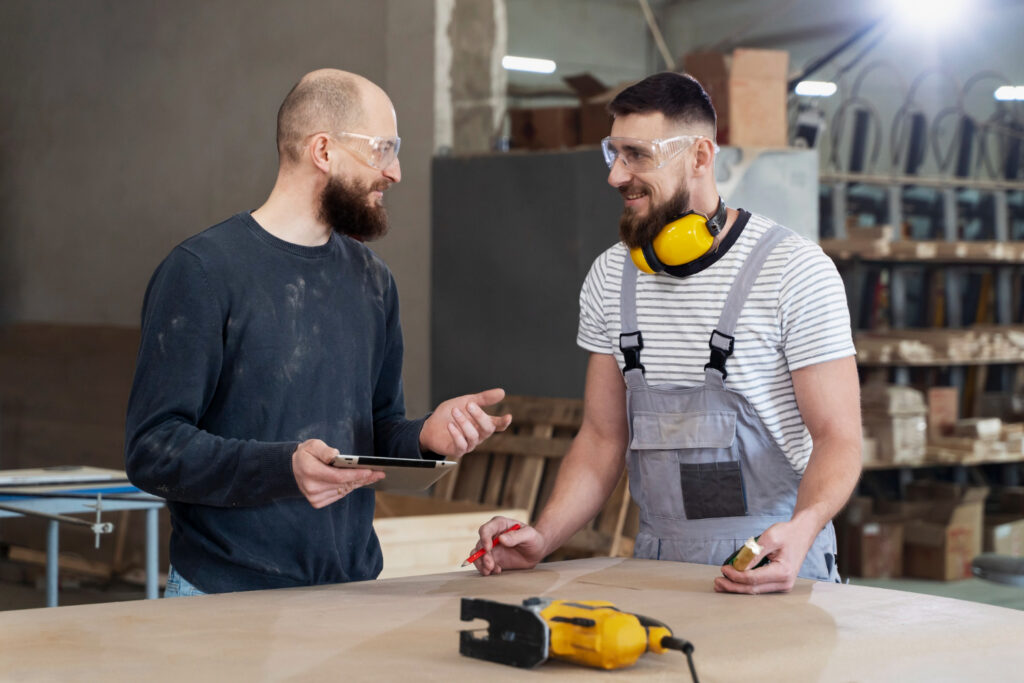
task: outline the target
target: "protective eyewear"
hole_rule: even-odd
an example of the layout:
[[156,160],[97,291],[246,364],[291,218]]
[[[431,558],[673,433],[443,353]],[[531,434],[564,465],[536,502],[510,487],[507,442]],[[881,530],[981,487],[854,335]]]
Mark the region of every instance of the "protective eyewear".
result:
[[399,151],[401,139],[397,136],[392,137],[372,136],[346,132],[329,133],[336,138],[371,167],[381,170],[388,168],[397,158]]
[[[623,137],[606,137],[601,141],[602,153],[610,170],[617,159],[621,159],[625,166],[631,170],[640,172],[659,169],[704,136],[696,135],[684,135],[665,139],[647,140]],[[715,154],[718,152],[718,146],[714,145]]]

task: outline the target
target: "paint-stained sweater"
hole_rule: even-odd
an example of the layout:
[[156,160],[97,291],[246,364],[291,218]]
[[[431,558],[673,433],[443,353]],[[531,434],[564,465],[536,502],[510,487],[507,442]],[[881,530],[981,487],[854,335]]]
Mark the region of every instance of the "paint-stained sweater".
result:
[[264,230],[248,213],[241,213],[179,244],[157,269],[147,289],[142,312],[142,335],[126,424],[126,469],[133,484],[167,500],[172,522],[170,561],[188,581],[207,593],[374,579],[382,568],[382,555],[373,527],[374,493],[362,488],[318,511],[299,493],[290,459],[298,443],[315,437],[344,453],[399,457],[422,457],[417,443],[423,420],[406,421],[401,380],[403,347],[395,282],[386,265],[362,244],[336,234],[323,246],[307,247],[284,242]]

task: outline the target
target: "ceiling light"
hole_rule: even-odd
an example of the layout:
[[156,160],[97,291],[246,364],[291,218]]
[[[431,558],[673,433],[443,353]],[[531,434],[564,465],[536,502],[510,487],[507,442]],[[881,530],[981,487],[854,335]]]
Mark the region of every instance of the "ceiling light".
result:
[[1000,87],[995,91],[994,96],[996,100],[1005,101],[1024,101],[1024,86],[1017,86],[1005,85]]
[[940,30],[951,27],[958,22],[965,9],[965,0],[895,0],[894,9],[899,19],[904,25],[913,26],[915,30],[928,29]]
[[833,82],[821,81],[806,81],[801,81],[796,85],[795,92],[798,95],[812,97],[829,97],[836,93],[837,89],[837,85]]
[[554,72],[556,68],[556,64],[553,60],[512,56],[504,56],[502,60],[502,66],[507,70],[522,71],[548,74]]

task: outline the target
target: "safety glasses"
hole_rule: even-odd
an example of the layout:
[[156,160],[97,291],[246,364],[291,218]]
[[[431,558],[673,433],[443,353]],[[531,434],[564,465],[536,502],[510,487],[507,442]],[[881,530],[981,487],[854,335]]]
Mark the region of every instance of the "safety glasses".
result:
[[329,133],[340,142],[350,151],[358,156],[371,167],[382,170],[388,168],[398,156],[401,139],[397,136],[392,137],[370,136],[346,132]]
[[[602,151],[608,167],[612,168],[617,159],[621,159],[625,166],[633,171],[641,172],[659,169],[704,136],[694,135],[684,135],[665,139],[647,140],[623,137],[606,137],[601,142]],[[714,145],[716,154],[719,146]]]

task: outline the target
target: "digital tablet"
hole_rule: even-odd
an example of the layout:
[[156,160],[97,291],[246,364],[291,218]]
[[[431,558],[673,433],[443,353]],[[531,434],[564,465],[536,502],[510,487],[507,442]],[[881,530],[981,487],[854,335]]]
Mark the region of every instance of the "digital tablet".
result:
[[416,491],[425,489],[446,474],[456,469],[458,463],[454,461],[442,460],[412,459],[346,455],[335,455],[333,466],[342,468],[375,470],[386,472],[385,478],[367,487],[378,490],[393,490]]

